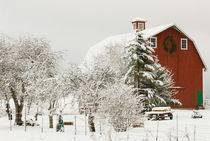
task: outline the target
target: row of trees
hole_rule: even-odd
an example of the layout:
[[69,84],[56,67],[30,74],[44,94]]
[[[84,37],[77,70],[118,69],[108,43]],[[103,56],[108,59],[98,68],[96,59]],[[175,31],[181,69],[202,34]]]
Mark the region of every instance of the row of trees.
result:
[[96,55],[92,65],[84,63],[82,66],[75,65],[71,65],[64,71],[59,71],[58,60],[62,57],[60,53],[51,51],[50,46],[47,40],[30,36],[23,37],[16,39],[3,36],[0,41],[0,94],[0,98],[5,98],[8,116],[10,116],[10,100],[12,99],[15,105],[16,117],[15,121],[17,125],[22,125],[22,111],[26,101],[29,108],[34,106],[45,108],[41,106],[47,104],[49,117],[50,128],[53,128],[53,114],[60,107],[59,99],[70,95],[78,106],[78,110],[83,109],[87,110],[88,103],[94,105],[88,109],[88,119],[89,127],[91,132],[95,131],[94,119],[96,115],[105,116],[113,126],[116,131],[125,131],[127,127],[140,120],[143,112],[149,110],[153,107],[158,106],[163,106],[180,103],[172,97],[175,92],[172,88],[174,84],[171,73],[165,68],[160,65],[156,57],[152,55],[153,49],[148,46],[148,42],[144,40],[140,34],[137,32],[135,38],[129,42],[127,46],[107,46],[103,54]]

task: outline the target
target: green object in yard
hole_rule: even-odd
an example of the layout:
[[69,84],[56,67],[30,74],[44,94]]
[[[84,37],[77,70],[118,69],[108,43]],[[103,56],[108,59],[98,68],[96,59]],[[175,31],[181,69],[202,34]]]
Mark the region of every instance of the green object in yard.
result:
[[62,115],[58,115],[58,122],[56,126],[56,132],[61,131],[59,132],[64,132],[64,124]]
[[202,92],[197,92],[197,106],[202,106],[203,105],[203,101]]
[[60,122],[61,127],[64,127],[64,123],[62,118]]

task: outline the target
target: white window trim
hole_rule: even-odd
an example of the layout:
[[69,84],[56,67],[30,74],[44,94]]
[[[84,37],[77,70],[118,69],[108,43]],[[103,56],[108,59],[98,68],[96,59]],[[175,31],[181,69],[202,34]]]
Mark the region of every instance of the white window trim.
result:
[[152,44],[151,39],[154,38],[156,40],[155,47],[152,47],[150,44],[150,47],[155,48],[157,48],[157,37],[152,37],[151,36],[150,41]]
[[[186,38],[181,38],[181,50],[188,50],[188,39]],[[185,40],[186,42],[186,48],[182,48],[182,41]]]

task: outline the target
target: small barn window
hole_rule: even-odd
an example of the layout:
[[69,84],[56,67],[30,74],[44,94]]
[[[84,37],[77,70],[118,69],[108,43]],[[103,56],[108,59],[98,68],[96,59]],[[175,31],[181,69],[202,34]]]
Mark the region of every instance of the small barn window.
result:
[[181,41],[181,50],[187,50],[188,48],[187,39],[186,38],[182,38]]
[[156,48],[157,48],[157,37],[152,37],[150,38],[151,46],[151,47]]
[[144,24],[142,23],[138,23],[138,27],[139,31],[145,30],[144,29]]
[[136,23],[133,23],[133,29],[136,30]]

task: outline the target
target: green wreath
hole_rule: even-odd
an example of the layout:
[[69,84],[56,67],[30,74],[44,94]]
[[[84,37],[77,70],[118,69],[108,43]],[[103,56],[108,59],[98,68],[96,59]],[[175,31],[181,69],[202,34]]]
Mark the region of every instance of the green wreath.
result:
[[[172,36],[169,36],[165,38],[164,43],[164,47],[165,51],[166,51],[171,54],[177,50],[177,46],[175,41]],[[170,40],[172,44],[172,48],[169,48],[167,44],[168,40]]]

